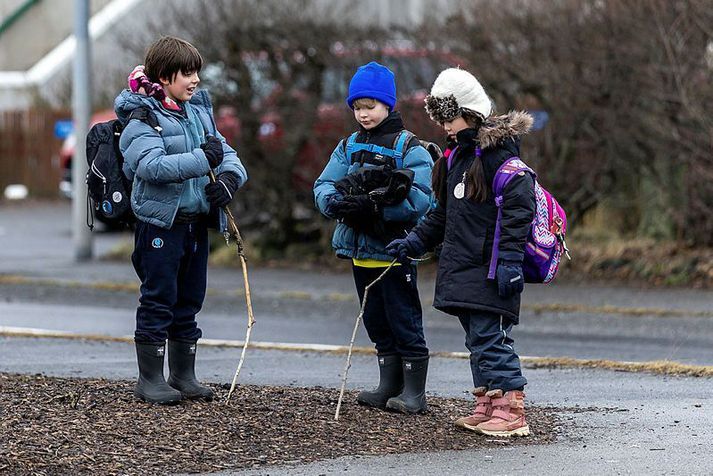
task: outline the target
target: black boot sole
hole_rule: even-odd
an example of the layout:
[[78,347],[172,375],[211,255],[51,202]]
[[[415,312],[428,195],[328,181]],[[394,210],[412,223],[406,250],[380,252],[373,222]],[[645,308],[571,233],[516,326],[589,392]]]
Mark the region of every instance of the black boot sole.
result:
[[139,394],[134,393],[135,400],[150,404],[155,404],[165,406],[170,406],[177,405],[181,402],[183,398],[176,400],[156,400],[150,399]]
[[371,398],[371,392],[363,391],[358,394],[356,398],[358,405],[385,410],[386,408],[386,404],[389,399],[400,395],[403,389],[400,389],[393,394],[385,397],[383,401],[379,399]]
[[184,399],[192,401],[197,401],[210,402],[214,400],[214,395],[209,396],[197,395],[189,395],[182,392],[183,393],[181,393]]
[[386,402],[381,403],[379,402],[375,402],[364,399],[357,398],[357,403],[361,406],[362,406],[379,409],[384,410],[386,409]]
[[415,409],[411,408],[400,402],[387,402],[385,407],[386,411],[397,413],[408,414],[424,414],[428,412],[428,407],[426,406],[422,408]]
[[[194,394],[186,392],[182,390],[180,385],[174,380],[172,381],[170,377],[167,382],[169,386],[176,390],[180,392],[183,398],[188,400],[195,401],[211,401],[215,398],[215,394],[211,391],[211,395],[198,394]],[[200,386],[209,390],[208,387]]]

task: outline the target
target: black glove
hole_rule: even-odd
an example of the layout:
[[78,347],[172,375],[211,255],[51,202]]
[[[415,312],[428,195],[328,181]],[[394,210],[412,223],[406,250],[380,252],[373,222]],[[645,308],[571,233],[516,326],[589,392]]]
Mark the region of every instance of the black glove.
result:
[[203,150],[211,168],[212,169],[216,168],[222,163],[223,159],[223,146],[221,141],[214,136],[210,135],[206,135],[206,142],[199,147]]
[[331,217],[336,218],[342,218],[343,216],[341,213],[341,205],[344,199],[343,195],[338,192],[329,197],[325,209],[325,214]]
[[508,298],[520,293],[524,290],[524,277],[522,267],[522,263],[517,261],[499,260],[496,275],[498,286],[498,294],[503,298]]
[[208,183],[205,187],[205,191],[208,201],[212,206],[221,208],[229,204],[232,200],[234,195],[240,184],[238,176],[231,172],[225,172],[218,175],[215,182]]
[[389,255],[397,258],[400,263],[407,264],[412,260],[409,258],[417,258],[425,254],[426,250],[425,246],[421,239],[415,233],[411,232],[404,239],[397,239],[391,242],[386,246],[386,250]]
[[337,206],[337,213],[340,213],[344,216],[359,216],[361,217],[378,215],[380,210],[378,204],[367,195],[363,194],[364,195],[354,195],[345,197]]

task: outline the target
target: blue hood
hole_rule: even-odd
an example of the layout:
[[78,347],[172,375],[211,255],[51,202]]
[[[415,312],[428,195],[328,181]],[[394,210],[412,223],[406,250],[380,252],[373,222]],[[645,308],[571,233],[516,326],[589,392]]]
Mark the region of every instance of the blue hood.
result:
[[[115,99],[114,108],[118,118],[122,124],[126,123],[131,112],[140,107],[146,107],[152,110],[161,110],[165,111],[158,100],[139,93],[134,93],[125,88]],[[206,90],[198,90],[190,100],[190,104],[204,107],[209,110],[212,110],[212,103],[210,96]]]

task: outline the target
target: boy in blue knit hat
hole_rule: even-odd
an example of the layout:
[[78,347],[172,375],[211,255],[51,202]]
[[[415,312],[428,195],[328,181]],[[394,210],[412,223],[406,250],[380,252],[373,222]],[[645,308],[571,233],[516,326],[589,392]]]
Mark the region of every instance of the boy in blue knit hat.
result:
[[[394,75],[386,66],[371,62],[358,68],[350,83],[347,101],[359,126],[358,130],[338,143],[327,165],[314,185],[315,202],[322,214],[337,221],[332,243],[338,257],[352,260],[354,277],[360,303],[367,286],[383,273],[392,260],[385,248],[392,238],[404,236],[431,207],[431,171],[433,163],[430,155],[413,134],[405,129],[400,113],[394,110],[396,102],[396,88]],[[426,412],[425,387],[429,356],[423,333],[422,316],[415,263],[393,266],[380,281],[371,287],[363,317],[366,330],[376,348],[380,374],[379,384],[375,390],[359,392],[357,401],[363,405],[407,413]]]

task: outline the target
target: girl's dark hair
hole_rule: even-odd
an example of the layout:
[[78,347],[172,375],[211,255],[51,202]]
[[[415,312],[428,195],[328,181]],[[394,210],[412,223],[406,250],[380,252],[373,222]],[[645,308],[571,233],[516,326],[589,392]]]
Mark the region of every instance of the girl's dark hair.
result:
[[195,47],[187,41],[171,36],[163,36],[151,45],[147,51],[144,64],[145,68],[145,73],[150,80],[154,82],[159,83],[162,78],[172,82],[179,71],[185,75],[201,71],[203,63],[203,58]]
[[[477,202],[483,202],[487,197],[488,191],[481,158],[476,157],[466,175],[466,197]],[[432,176],[432,188],[437,200],[443,204],[447,194],[447,160],[445,156],[441,156],[434,164]],[[479,114],[466,110],[461,110],[461,115],[471,128],[477,132],[483,124],[483,118]]]

